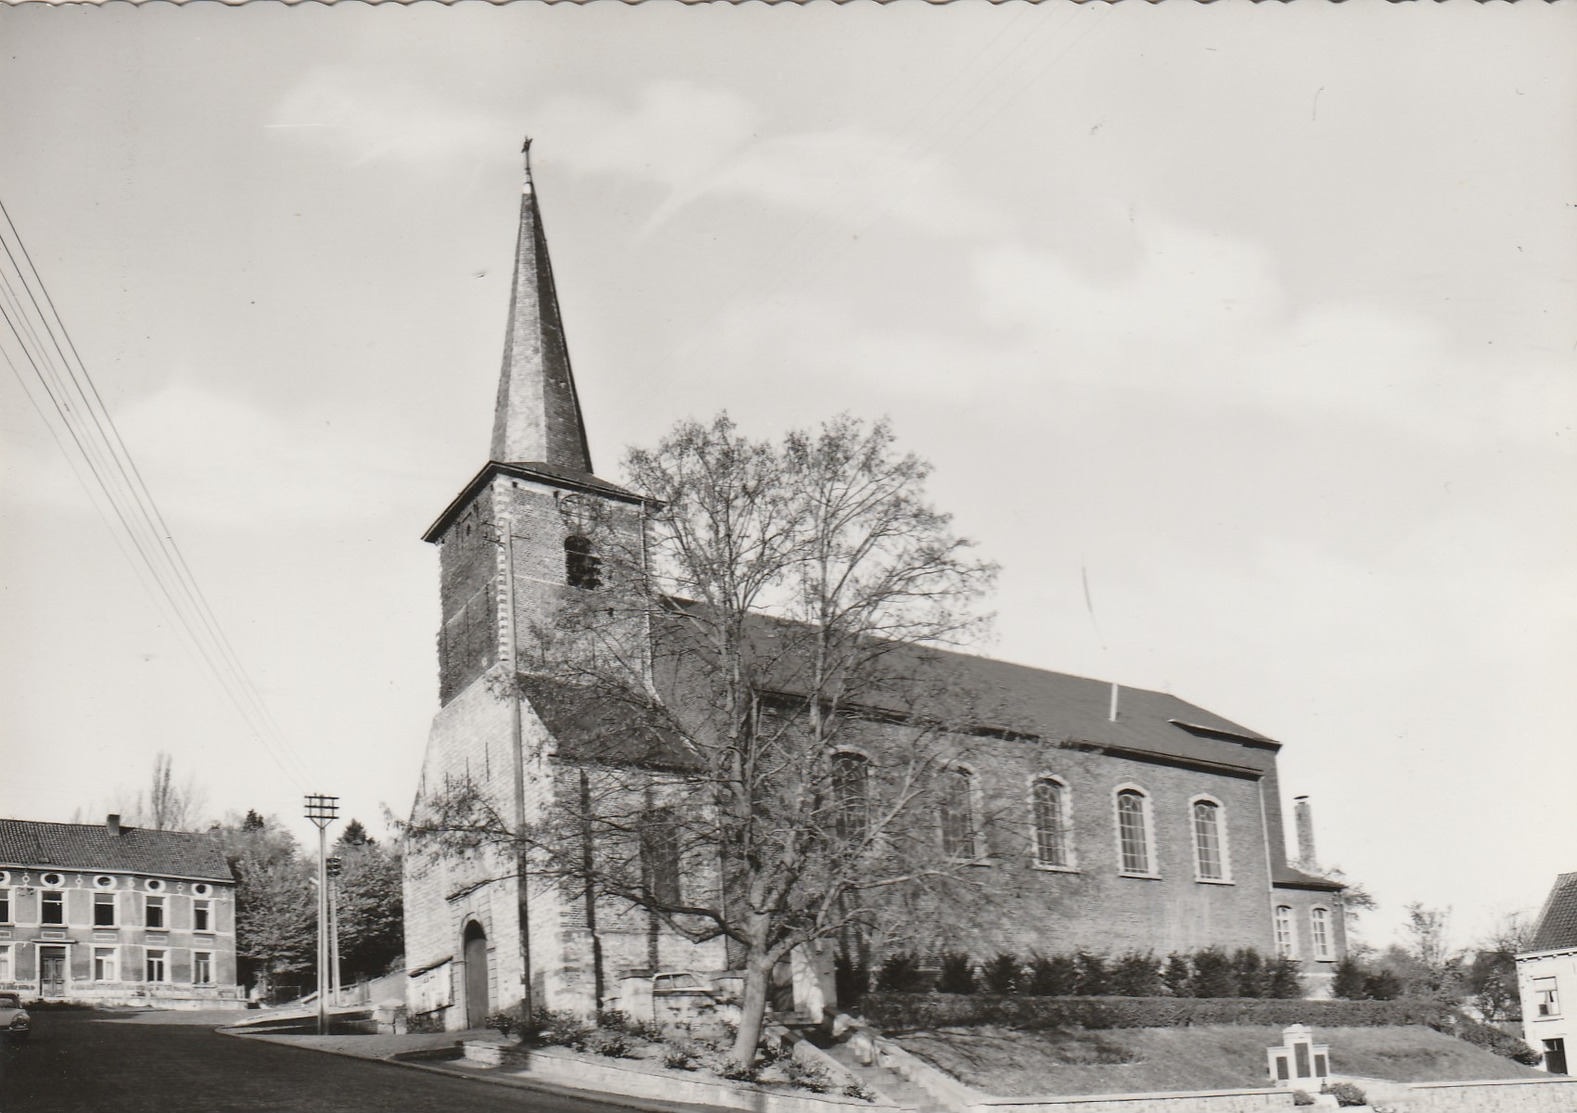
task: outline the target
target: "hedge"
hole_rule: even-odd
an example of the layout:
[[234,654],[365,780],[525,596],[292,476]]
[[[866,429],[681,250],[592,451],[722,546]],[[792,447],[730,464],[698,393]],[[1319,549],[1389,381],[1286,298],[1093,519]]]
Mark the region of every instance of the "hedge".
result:
[[1451,1007],[1440,1002],[1419,1000],[1369,1001],[1237,998],[1050,996],[875,992],[866,996],[861,1007],[866,1017],[886,1031],[990,1025],[1028,1030],[1068,1027],[1099,1029],[1227,1024],[1284,1026],[1297,1023],[1315,1026],[1347,1026],[1426,1025],[1449,1033],[1454,1027]]

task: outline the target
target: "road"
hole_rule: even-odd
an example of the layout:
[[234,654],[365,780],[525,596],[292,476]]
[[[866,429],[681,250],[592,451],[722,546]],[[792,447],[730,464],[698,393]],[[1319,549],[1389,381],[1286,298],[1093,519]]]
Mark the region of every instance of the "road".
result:
[[222,1111],[285,1111],[289,1113],[523,1113],[630,1113],[617,1107],[449,1076],[371,1060],[356,1059],[214,1032],[226,1015],[174,1013],[155,1014],[88,1010],[43,1010],[35,1013],[33,1039],[20,1049],[0,1045],[0,1112],[15,1113],[215,1113]]

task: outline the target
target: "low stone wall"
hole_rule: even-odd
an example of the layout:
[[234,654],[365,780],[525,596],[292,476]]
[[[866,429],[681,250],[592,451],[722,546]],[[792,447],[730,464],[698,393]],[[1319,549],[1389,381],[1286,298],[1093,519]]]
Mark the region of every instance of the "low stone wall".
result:
[[1286,1089],[1248,1089],[1238,1090],[1093,1095],[1078,1097],[1041,1097],[999,1098],[979,1101],[968,1107],[967,1113],[1256,1113],[1293,1108],[1293,1092]]
[[1401,1083],[1370,1079],[1348,1079],[1365,1092],[1370,1104],[1400,1113],[1574,1113],[1577,1109],[1577,1078],[1560,1077],[1533,1079],[1511,1079],[1459,1082]]
[[558,1085],[625,1096],[749,1111],[753,1113],[891,1113],[891,1107],[831,1095],[799,1094],[672,1071],[662,1071],[588,1060],[555,1048],[529,1049],[488,1041],[468,1041],[465,1045],[465,1059],[504,1067],[519,1076]]

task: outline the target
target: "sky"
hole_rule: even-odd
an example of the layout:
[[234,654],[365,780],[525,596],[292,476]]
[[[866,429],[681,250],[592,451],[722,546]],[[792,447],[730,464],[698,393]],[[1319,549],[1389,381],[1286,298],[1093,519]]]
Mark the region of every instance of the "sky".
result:
[[901,444],[934,463],[930,495],[1001,569],[991,656],[1176,694],[1282,742],[1282,790],[1312,798],[1320,855],[1379,899],[1363,936],[1388,943],[1409,901],[1450,908],[1455,941],[1470,944],[1512,911],[1536,909],[1557,874],[1577,866],[1576,686],[1577,148],[1577,7],[1540,4],[1217,4],[481,5],[0,9],[0,197],[125,445],[272,725],[239,711],[139,573],[14,338],[0,330],[0,770],[0,816],[91,821],[145,782],[159,752],[204,790],[209,812],[273,812],[306,837],[301,794],[330,792],[377,833],[409,808],[436,699],[437,555],[419,536],[486,459],[504,330],[524,135],[532,135],[534,172],[597,472],[616,480],[625,447],[652,444],[677,420],[728,410],[750,434],[771,437],[842,412],[891,419]]

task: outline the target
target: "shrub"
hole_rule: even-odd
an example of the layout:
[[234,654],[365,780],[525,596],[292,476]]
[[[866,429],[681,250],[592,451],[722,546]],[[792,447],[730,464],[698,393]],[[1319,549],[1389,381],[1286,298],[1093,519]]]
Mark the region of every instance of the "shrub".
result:
[[1347,955],[1335,967],[1332,988],[1333,996],[1345,999],[1356,1000],[1368,998],[1365,973],[1357,959]]
[[839,1003],[845,1007],[857,1005],[870,990],[871,974],[868,964],[855,957],[840,953],[835,956],[835,965],[834,970],[836,991]]
[[406,1032],[411,1033],[438,1033],[444,1031],[444,1021],[437,1011],[409,1015],[406,1024]]
[[1190,984],[1191,995],[1200,998],[1224,998],[1236,996],[1236,976],[1231,957],[1224,950],[1214,947],[1207,947],[1195,953],[1192,960],[1193,974]]
[[522,1040],[540,1045],[563,1046],[575,1049],[584,1049],[588,1040],[596,1029],[576,1014],[563,1010],[538,1009],[532,1013],[529,1022],[519,1027]]
[[1364,1091],[1354,1084],[1346,1082],[1339,1082],[1329,1086],[1327,1092],[1335,1097],[1338,1105],[1343,1107],[1362,1106],[1367,1104],[1367,1099]]
[[1294,1106],[1311,1106],[1315,1104],[1315,1098],[1304,1090],[1298,1089],[1293,1089],[1293,1102]]
[[996,955],[982,966],[980,973],[982,981],[987,992],[998,994],[1008,994],[1020,990],[1023,979],[1021,966],[1016,955],[1003,952]]
[[1161,975],[1161,981],[1166,992],[1175,997],[1183,997],[1192,996],[1192,970],[1190,961],[1186,955],[1174,952],[1168,956]]
[[783,1069],[788,1082],[795,1087],[814,1093],[827,1093],[832,1089],[833,1081],[830,1075],[823,1069],[816,1065],[789,1058],[783,1063]]
[[858,1081],[853,1081],[844,1086],[841,1092],[843,1096],[873,1104],[877,1099],[876,1093],[863,1083]]
[[1303,993],[1300,972],[1300,965],[1296,959],[1286,956],[1279,956],[1271,961],[1268,967],[1268,979],[1267,996],[1276,999],[1290,999],[1301,998]]
[[1147,1027],[1178,1027],[1193,1024],[1260,1024],[1280,1027],[1297,1022],[1317,1026],[1369,1026],[1448,1023],[1449,1007],[1433,1001],[1359,1002],[1337,1000],[1213,999],[1160,997],[1139,998],[1062,996],[1058,997],[875,993],[868,997],[863,1008],[868,1019],[890,1031],[991,1025],[1026,1030],[1076,1026],[1092,1029]]
[[1078,971],[1075,960],[1070,956],[1048,956],[1034,955],[1030,961],[1026,989],[1029,994],[1040,996],[1070,996],[1076,991]]
[[1235,996],[1247,998],[1262,998],[1268,996],[1269,980],[1266,964],[1258,952],[1251,948],[1241,948],[1233,954],[1232,961],[1235,984]]
[[597,1029],[586,1036],[583,1045],[585,1050],[601,1055],[618,1058],[634,1058],[637,1042],[629,1033],[617,1030]]
[[924,991],[928,980],[916,957],[911,952],[897,952],[884,959],[877,973],[876,990],[894,993],[914,993]]
[[1110,970],[1109,992],[1116,995],[1131,997],[1145,997],[1158,996],[1162,993],[1161,961],[1152,954],[1148,953],[1129,952],[1118,958]]
[[1077,971],[1075,994],[1082,996],[1098,996],[1110,993],[1108,972],[1105,958],[1101,955],[1080,951],[1075,956]]
[[620,1010],[603,1010],[596,1013],[596,1026],[600,1029],[615,1032],[631,1032],[636,1022],[627,1014]]
[[978,987],[975,970],[971,958],[966,952],[942,952],[939,958],[939,972],[936,989],[942,993],[973,994]]
[[717,1062],[714,1068],[714,1072],[719,1077],[727,1080],[742,1081],[755,1081],[759,1070],[754,1063],[744,1063],[730,1056],[724,1057]]
[[484,1022],[486,1027],[497,1031],[503,1036],[507,1038],[511,1032],[520,1026],[520,1017],[517,1012],[505,1010],[489,1015]]
[[700,1057],[699,1049],[691,1041],[686,1040],[665,1044],[661,1056],[661,1060],[664,1066],[673,1069],[692,1071],[698,1069]]
[[1541,1062],[1541,1055],[1522,1040],[1491,1025],[1485,1024],[1459,1012],[1453,1012],[1441,1017],[1429,1026],[1437,1030],[1464,1040],[1494,1053],[1525,1065],[1536,1066]]
[[1402,984],[1400,978],[1391,970],[1382,970],[1365,976],[1364,995],[1370,999],[1384,1001],[1395,1000],[1402,996]]

